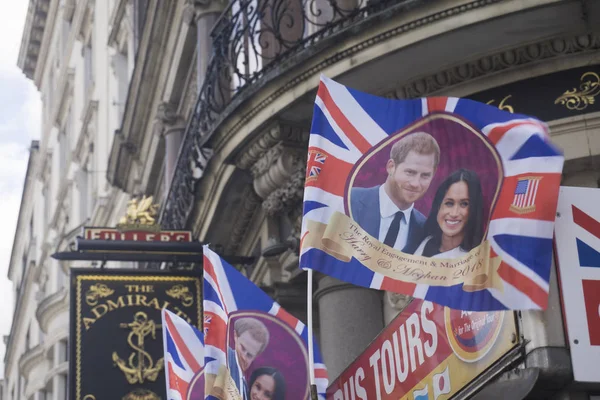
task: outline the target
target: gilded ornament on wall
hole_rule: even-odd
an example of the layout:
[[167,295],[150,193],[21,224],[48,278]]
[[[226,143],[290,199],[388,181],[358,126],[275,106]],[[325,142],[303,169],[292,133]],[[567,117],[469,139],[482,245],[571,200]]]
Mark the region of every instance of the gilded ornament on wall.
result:
[[156,340],[156,330],[163,325],[157,324],[144,312],[140,311],[135,314],[132,323],[120,323],[121,328],[127,328],[132,329],[127,338],[127,342],[133,351],[127,358],[127,360],[120,358],[117,352],[113,352],[112,357],[115,364],[124,374],[127,380],[131,384],[141,384],[147,381],[156,381],[164,365],[164,358],[160,358],[155,363],[151,355],[145,348],[144,343],[147,335]]
[[144,196],[140,201],[136,198],[129,200],[126,215],[119,220],[117,227],[124,228],[160,228],[156,223],[156,218],[158,211],[158,204],[153,204],[153,196],[148,197]]
[[105,298],[113,294],[114,290],[110,289],[107,285],[101,283],[97,283],[90,286],[89,290],[85,293],[86,303],[91,306],[95,306],[100,298]]
[[600,76],[594,72],[585,72],[580,79],[581,83],[579,89],[575,88],[566,91],[555,100],[554,104],[559,104],[564,106],[570,110],[576,110],[580,111],[595,103],[595,98],[600,92]]
[[[509,98],[513,96],[511,95],[506,95],[500,102],[497,107],[501,110],[511,112],[509,113],[514,113],[514,108],[506,103]],[[486,104],[490,105],[494,105],[495,99],[489,100]]]
[[129,393],[122,398],[122,400],[161,400],[159,396],[155,393],[149,390],[145,389],[135,389],[135,390]]
[[181,299],[183,305],[187,307],[192,306],[194,299],[188,287],[179,284],[173,286],[170,290],[166,290],[166,294],[176,299]]

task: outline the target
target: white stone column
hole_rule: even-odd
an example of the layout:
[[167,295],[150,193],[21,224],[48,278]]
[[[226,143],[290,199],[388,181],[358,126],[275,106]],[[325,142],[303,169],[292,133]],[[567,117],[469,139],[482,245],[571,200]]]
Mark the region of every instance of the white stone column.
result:
[[57,374],[52,378],[53,382],[53,393],[52,400],[66,400],[67,392],[66,394],[65,388],[65,384],[66,376],[61,374]]
[[315,293],[315,299],[318,303],[319,311],[320,341],[320,349],[328,371],[330,382],[337,378],[342,371],[354,360],[383,329],[382,292],[349,284],[328,276],[321,276],[318,282],[318,289]]
[[227,5],[227,1],[223,0],[194,0],[193,2],[195,13],[194,20],[197,31],[197,88],[199,93],[202,87],[212,51],[212,40],[210,33],[212,29]]
[[184,118],[177,114],[174,105],[170,103],[165,102],[158,105],[157,116],[156,115],[158,128],[156,133],[163,136],[165,143],[165,155],[164,162],[165,168],[164,185],[164,189],[167,195],[176,166],[177,159],[180,149],[185,128],[185,122]]

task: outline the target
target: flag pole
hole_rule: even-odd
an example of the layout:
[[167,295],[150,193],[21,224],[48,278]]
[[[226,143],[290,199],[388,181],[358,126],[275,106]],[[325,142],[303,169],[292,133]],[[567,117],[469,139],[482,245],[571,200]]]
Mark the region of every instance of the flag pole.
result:
[[309,376],[311,391],[311,400],[317,400],[317,393],[315,381],[314,364],[314,356],[313,333],[313,270],[308,268],[307,275],[307,305],[308,339],[308,347],[309,369]]

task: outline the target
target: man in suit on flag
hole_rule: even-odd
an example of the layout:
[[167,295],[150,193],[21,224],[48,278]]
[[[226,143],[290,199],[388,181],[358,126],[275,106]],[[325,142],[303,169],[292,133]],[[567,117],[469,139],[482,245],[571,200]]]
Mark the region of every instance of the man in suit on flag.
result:
[[257,319],[249,317],[243,317],[234,321],[234,349],[228,347],[227,351],[228,365],[232,379],[235,383],[243,399],[249,398],[249,388],[248,388],[245,375],[256,357],[264,351],[269,341],[269,332],[265,325]]
[[386,168],[388,175],[384,184],[368,188],[352,188],[350,198],[351,216],[365,231],[385,244],[406,253],[412,254],[424,238],[424,226],[426,218],[423,214],[414,208],[414,203],[423,197],[427,191],[436,171],[440,158],[440,149],[438,143],[430,134],[423,132],[417,132],[405,136],[392,146]]

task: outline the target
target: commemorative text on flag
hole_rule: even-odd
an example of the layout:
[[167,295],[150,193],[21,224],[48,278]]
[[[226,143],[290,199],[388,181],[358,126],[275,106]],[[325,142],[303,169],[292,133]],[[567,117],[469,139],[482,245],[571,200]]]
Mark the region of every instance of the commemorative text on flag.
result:
[[514,309],[540,309],[546,307],[549,288],[553,227],[564,157],[550,142],[547,125],[534,118],[510,113],[467,99],[441,97],[410,100],[392,100],[361,93],[322,76],[316,100],[310,136],[305,186],[300,267],[313,269],[357,285],[406,294],[458,309],[478,311]]

